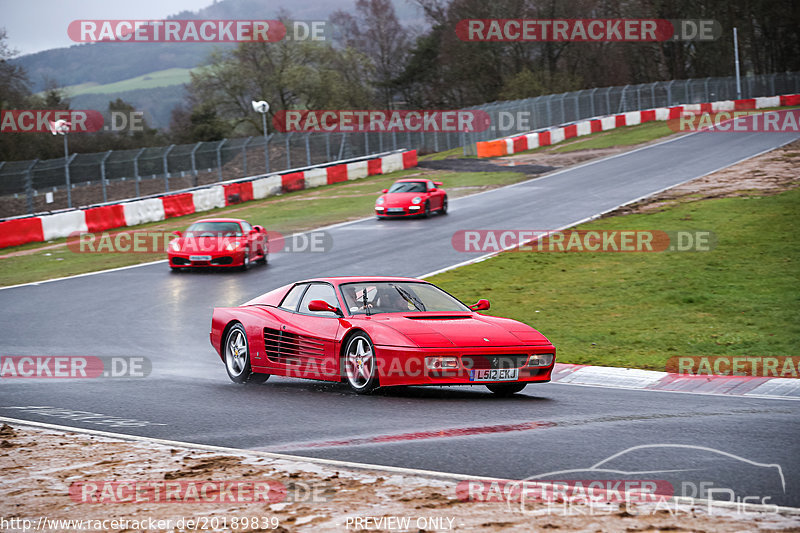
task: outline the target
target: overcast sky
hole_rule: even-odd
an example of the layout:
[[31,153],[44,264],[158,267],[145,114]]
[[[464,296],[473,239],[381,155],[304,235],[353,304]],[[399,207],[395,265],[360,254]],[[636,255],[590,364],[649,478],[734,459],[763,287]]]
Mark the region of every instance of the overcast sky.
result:
[[67,35],[67,27],[71,21],[81,19],[161,19],[185,10],[197,10],[211,4],[213,0],[24,0],[0,0],[0,27],[6,27],[9,48],[17,49],[21,55],[74,44]]

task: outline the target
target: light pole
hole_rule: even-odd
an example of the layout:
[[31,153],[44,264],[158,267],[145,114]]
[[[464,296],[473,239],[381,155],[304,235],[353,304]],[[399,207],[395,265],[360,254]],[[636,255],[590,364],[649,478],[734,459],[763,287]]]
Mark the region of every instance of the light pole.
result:
[[69,162],[70,164],[67,137],[72,125],[64,120],[58,120],[54,122],[50,122],[52,134],[57,135],[59,134],[63,136],[64,142],[65,173],[68,201],[68,208],[71,208],[71,185],[69,169]]
[[267,125],[266,118],[267,113],[269,110],[269,104],[265,101],[254,101],[251,102],[253,110],[262,114],[262,118],[264,141],[265,165],[266,173],[270,172]]
[[733,31],[735,62],[736,84],[737,95],[737,99],[741,99],[740,67],[738,49],[737,27],[733,27]]

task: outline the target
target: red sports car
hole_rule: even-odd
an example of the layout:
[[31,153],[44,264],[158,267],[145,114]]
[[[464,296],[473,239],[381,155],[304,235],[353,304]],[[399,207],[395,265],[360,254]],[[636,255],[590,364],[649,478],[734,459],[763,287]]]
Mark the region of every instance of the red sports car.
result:
[[266,264],[268,256],[268,235],[261,226],[251,226],[246,220],[225,218],[202,219],[194,223],[183,233],[176,231],[177,238],[171,241],[168,250],[169,265],[174,270],[189,267],[218,267],[248,269],[254,261]]
[[376,200],[375,211],[378,219],[387,218],[418,216],[428,217],[434,211],[446,215],[448,207],[448,198],[445,190],[441,188],[442,183],[424,179],[402,179],[397,181],[388,189],[384,189],[382,195]]
[[521,391],[528,383],[550,381],[555,359],[555,348],[543,335],[530,326],[514,320],[483,315],[476,312],[490,308],[487,299],[469,307],[431,283],[411,278],[367,277],[339,277],[305,280],[274,290],[237,307],[214,308],[209,339],[225,364],[229,378],[238,383],[264,382],[271,374],[329,381],[346,381],[355,393],[367,393],[378,387],[398,385],[485,385],[495,394],[508,395]]

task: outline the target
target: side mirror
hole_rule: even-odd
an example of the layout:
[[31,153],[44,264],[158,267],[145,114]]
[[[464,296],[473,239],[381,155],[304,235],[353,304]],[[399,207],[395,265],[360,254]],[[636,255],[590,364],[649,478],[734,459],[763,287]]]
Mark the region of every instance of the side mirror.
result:
[[476,311],[488,310],[490,307],[490,302],[486,299],[480,299],[477,303],[469,307],[471,310]]
[[443,183],[438,181],[433,181],[434,185],[438,188],[442,187]]
[[180,237],[182,236],[182,232],[180,231],[176,231],[172,232],[172,234],[178,237]]
[[324,312],[326,311],[335,313],[338,316],[343,316],[343,315],[340,309],[332,306],[326,302],[322,300],[311,300],[308,305],[308,310],[314,312]]
[[263,227],[259,225],[255,225],[254,227],[253,225],[253,230],[259,233],[263,233],[264,232],[264,228]]
[[388,189],[384,189],[383,188],[382,193],[386,194],[384,193],[388,193]]

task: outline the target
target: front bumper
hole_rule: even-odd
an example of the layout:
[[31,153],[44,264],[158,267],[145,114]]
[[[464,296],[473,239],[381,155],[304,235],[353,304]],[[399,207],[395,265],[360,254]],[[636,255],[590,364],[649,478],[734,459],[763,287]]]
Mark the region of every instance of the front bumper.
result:
[[[529,346],[460,348],[446,349],[433,348],[429,349],[380,346],[375,346],[380,382],[381,386],[404,385],[483,385],[496,383],[537,382],[549,382],[555,362],[555,348],[551,345],[527,345]],[[489,370],[493,368],[490,362],[492,358],[498,359],[497,371],[516,369],[517,379],[475,380],[477,370]],[[454,357],[459,361],[455,369],[431,369],[426,367],[425,357]],[[528,366],[531,355],[554,354],[549,366]]]
[[170,252],[168,255],[169,266],[174,267],[183,268],[208,267],[219,268],[238,267],[243,265],[245,255],[243,251],[234,251],[234,252],[214,254],[204,254],[209,259],[197,259],[198,256],[203,257],[203,254],[193,254],[178,252]]
[[424,215],[424,206],[420,205],[418,209],[412,209],[408,206],[395,206],[387,207],[382,210],[376,207],[375,212],[376,216],[383,218],[391,218],[414,217]]

